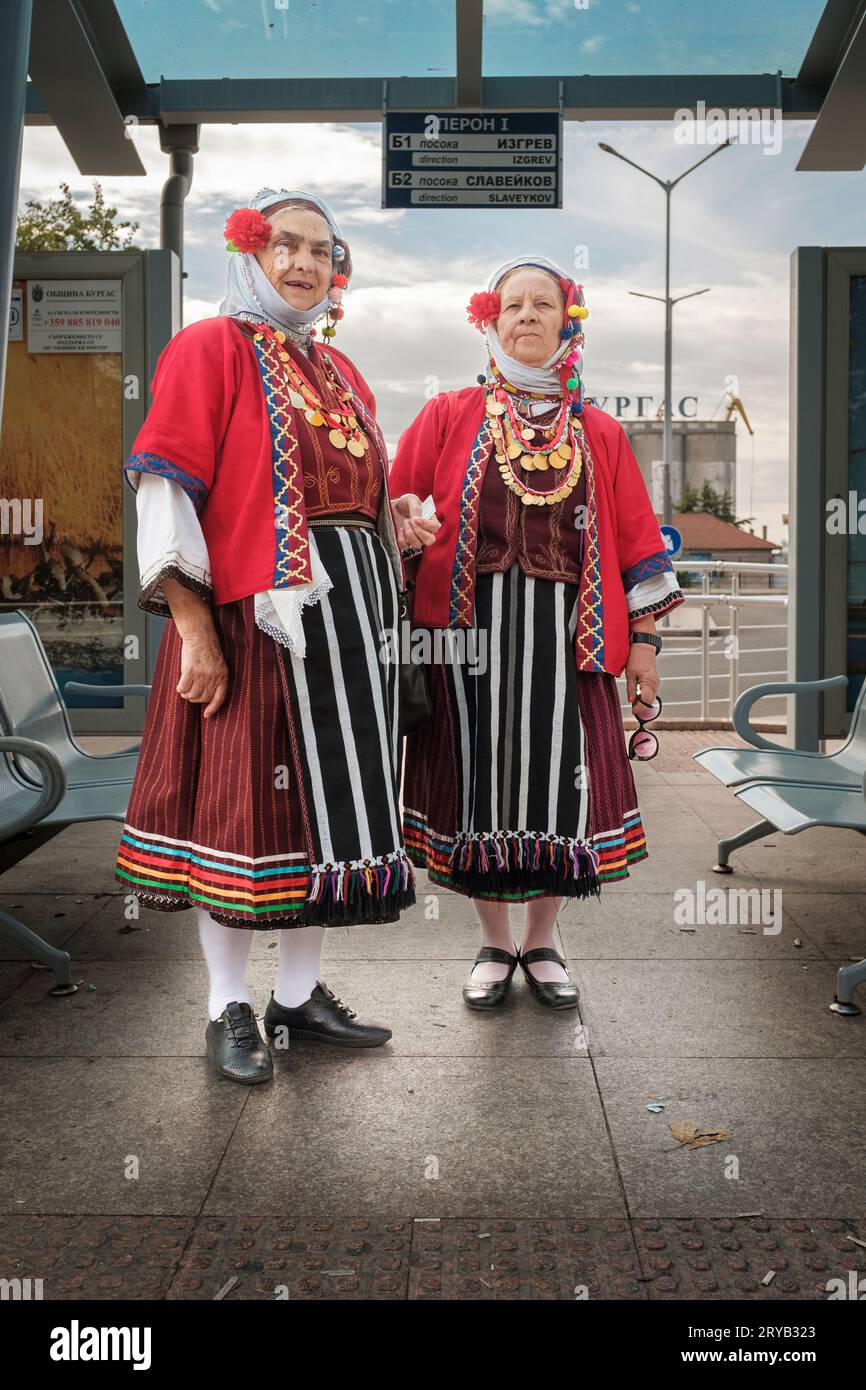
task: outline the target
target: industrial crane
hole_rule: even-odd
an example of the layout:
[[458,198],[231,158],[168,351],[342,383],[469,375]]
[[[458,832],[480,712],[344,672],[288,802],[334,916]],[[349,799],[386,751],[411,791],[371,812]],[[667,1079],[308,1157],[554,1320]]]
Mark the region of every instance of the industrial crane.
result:
[[751,426],[743,404],[740,397],[729,392],[725,396],[726,406],[726,413],[725,417],[726,421],[730,420],[736,412],[740,415],[750,435],[754,435],[754,431]]

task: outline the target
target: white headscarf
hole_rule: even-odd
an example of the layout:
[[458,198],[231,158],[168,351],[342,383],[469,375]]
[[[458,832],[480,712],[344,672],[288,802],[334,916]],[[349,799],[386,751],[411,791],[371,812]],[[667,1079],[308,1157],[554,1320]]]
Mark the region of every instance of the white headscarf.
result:
[[[530,366],[509,356],[503,348],[494,323],[490,322],[486,331],[486,340],[489,353],[502,376],[518,390],[560,397],[563,393],[557,368],[564,357],[571,352],[578,352],[575,375],[582,373],[582,355],[571,337],[562,340],[553,354],[540,366]],[[488,283],[488,292],[494,292],[508,273],[519,268],[537,267],[548,272],[558,280],[573,278],[546,257],[533,255],[518,258],[507,263],[494,272]]]
[[[329,296],[308,310],[297,309],[287,303],[267,279],[254,253],[234,252],[229,254],[227,293],[219,309],[220,314],[269,323],[297,336],[307,334],[315,321],[327,312],[331,304]],[[256,624],[300,658],[306,654],[303,620],[304,607],[318,602],[334,586],[320,558],[312,528],[308,538],[311,573],[310,582],[260,592],[255,595]],[[316,207],[329,225],[334,245],[343,247],[343,259],[335,259],[335,268],[345,267],[345,273],[351,274],[351,261],[349,252],[330,209],[316,196],[301,190],[265,190],[259,192],[249,205],[266,215],[267,209],[279,204],[302,202]]]
[[[227,293],[219,308],[219,314],[267,322],[297,334],[309,329],[331,307],[328,295],[316,305],[306,310],[294,308],[274,288],[263,271],[254,253],[234,252],[229,254]],[[330,228],[333,243],[345,249],[345,244],[333,215],[327,205],[314,195],[301,190],[282,190],[264,189],[247,205],[267,216],[267,209],[281,204],[302,202],[316,206]],[[336,267],[350,263],[346,254],[342,261],[337,260]]]

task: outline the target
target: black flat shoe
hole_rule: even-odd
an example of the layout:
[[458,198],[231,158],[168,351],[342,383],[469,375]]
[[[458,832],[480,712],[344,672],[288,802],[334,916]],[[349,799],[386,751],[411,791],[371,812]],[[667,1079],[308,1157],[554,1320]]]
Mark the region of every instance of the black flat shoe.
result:
[[287,1029],[283,1036],[351,1047],[378,1047],[392,1038],[392,1032],[389,1028],[362,1024],[356,1021],[356,1015],[320,981],[315,987],[309,1000],[297,1007],[287,1009],[274,1000],[273,991],[264,1016],[264,1029],[269,1038],[273,1038],[279,1029]]
[[249,1004],[234,1001],[228,1004],[218,1020],[209,1020],[206,1032],[207,1053],[212,1063],[221,1074],[231,1080],[244,1084],[255,1084],[270,1080],[273,1073],[272,1059],[266,1043],[260,1033],[254,1012]]
[[570,983],[538,981],[526,967],[537,961],[550,961],[558,963],[568,973],[565,960],[552,948],[537,948],[524,953],[520,952],[519,961],[525,977],[536,999],[546,1007],[557,1009],[565,1009],[577,1007],[579,1000],[579,990]]
[[508,974],[500,981],[474,983],[470,976],[462,988],[463,998],[468,1007],[475,1009],[490,1009],[500,1006],[504,1001],[509,991],[513,975],[518,963],[518,954],[513,955],[502,949],[483,945],[476,956],[475,963],[495,962],[509,965]]

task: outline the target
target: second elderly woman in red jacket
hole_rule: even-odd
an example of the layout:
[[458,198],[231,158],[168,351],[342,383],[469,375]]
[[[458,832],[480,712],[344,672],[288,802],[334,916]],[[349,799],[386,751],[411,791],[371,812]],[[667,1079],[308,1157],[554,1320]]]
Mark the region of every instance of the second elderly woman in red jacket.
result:
[[[636,716],[658,713],[655,619],[683,602],[641,474],[620,423],[584,400],[580,373],[585,309],[582,288],[548,259],[532,256],[502,266],[470,304],[470,319],[486,332],[489,366],[479,385],[434,397],[402,436],[389,479],[395,508],[416,531],[414,624],[434,638],[430,671],[433,723],[407,739],[404,790],[404,838],[411,857],[438,884],[474,898],[484,942],[463,992],[466,1005],[482,1010],[503,1004],[518,962],[538,1003],[553,1008],[576,1007],[579,995],[553,942],[556,917],[562,898],[597,896],[603,883],[623,878],[648,853],[623,733],[615,678],[624,672]],[[508,904],[527,903],[522,946],[515,946]],[[432,494],[439,531],[420,518],[422,501]]]

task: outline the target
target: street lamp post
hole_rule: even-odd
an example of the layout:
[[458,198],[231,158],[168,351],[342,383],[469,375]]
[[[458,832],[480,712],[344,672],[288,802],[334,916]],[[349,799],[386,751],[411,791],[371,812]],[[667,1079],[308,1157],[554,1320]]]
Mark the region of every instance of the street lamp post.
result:
[[672,307],[682,300],[710,292],[710,287],[673,298],[668,294],[664,297],[633,291],[628,292],[633,296],[649,298],[665,304],[665,385],[663,439],[663,524],[670,525],[672,521],[672,492],[671,488],[672,468],[672,411],[669,407],[672,390]]
[[622,160],[650,178],[662,188],[666,196],[665,275],[665,295],[663,301],[660,296],[644,295],[638,296],[659,299],[665,306],[664,380],[663,469],[663,516],[664,524],[670,525],[672,520],[672,499],[671,494],[672,460],[672,308],[677,301],[708,291],[704,290],[672,299],[670,292],[671,232],[671,198],[673,190],[685,177],[724,149],[735,142],[735,137],[731,137],[687,169],[674,180],[663,180],[605,143],[598,144],[601,150]]

